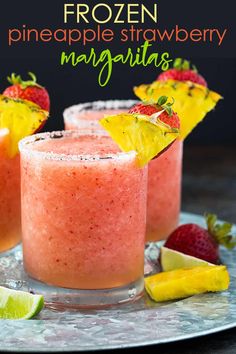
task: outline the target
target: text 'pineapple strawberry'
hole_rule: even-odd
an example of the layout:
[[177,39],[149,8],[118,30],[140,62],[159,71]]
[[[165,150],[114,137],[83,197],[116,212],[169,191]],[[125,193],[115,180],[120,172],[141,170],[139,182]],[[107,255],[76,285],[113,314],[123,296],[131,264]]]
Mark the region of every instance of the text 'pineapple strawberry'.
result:
[[177,114],[172,109],[173,102],[168,102],[168,98],[166,96],[162,96],[157,100],[157,104],[143,103],[138,104],[131,108],[129,112],[115,115],[107,116],[100,120],[100,123],[122,150],[126,152],[136,150],[139,164],[141,167],[148,163],[152,159],[158,155],[172,144],[179,135],[180,122]]
[[174,68],[162,73],[158,76],[157,80],[150,84],[143,84],[134,88],[135,95],[144,101],[156,101],[159,96],[164,95],[174,98],[173,110],[177,112],[181,122],[180,137],[184,140],[199,123],[203,120],[207,113],[211,111],[222,97],[217,93],[208,89],[206,81],[202,76],[198,74],[196,67],[191,68],[188,61],[177,58],[174,63]]

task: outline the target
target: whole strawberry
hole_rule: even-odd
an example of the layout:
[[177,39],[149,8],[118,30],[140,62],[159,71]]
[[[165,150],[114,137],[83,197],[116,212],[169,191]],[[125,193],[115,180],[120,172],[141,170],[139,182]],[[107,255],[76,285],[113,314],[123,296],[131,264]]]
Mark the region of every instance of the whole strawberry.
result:
[[29,72],[30,80],[26,81],[23,81],[20,75],[15,75],[14,72],[11,76],[7,78],[11,86],[10,86],[4,90],[3,95],[12,98],[18,98],[23,99],[34,102],[44,110],[49,111],[50,109],[50,100],[49,95],[46,89],[37,83],[36,76],[31,72]]
[[166,71],[160,74],[157,78],[158,81],[176,80],[177,81],[190,81],[201,85],[207,87],[207,83],[205,79],[199,74],[196,67],[192,65],[192,69],[189,61],[181,59],[182,58],[178,58],[174,60],[173,68]]
[[174,232],[170,235],[165,243],[165,247],[175,250],[194,257],[199,258],[208,262],[216,264],[220,263],[219,252],[219,244],[224,245],[226,248],[231,249],[236,246],[236,242],[235,238],[231,234],[232,224],[229,223],[217,224],[217,219],[216,215],[208,214],[206,216],[206,221],[208,228],[206,229],[196,224],[187,224],[179,226]]
[[161,96],[158,100],[156,104],[152,103],[146,103],[142,102],[135,105],[130,109],[128,113],[145,115],[149,116],[157,122],[161,122],[168,125],[170,128],[175,129],[179,129],[180,127],[180,121],[178,115],[174,112],[173,111],[171,106],[172,106],[174,102],[168,102],[168,97],[166,96]]

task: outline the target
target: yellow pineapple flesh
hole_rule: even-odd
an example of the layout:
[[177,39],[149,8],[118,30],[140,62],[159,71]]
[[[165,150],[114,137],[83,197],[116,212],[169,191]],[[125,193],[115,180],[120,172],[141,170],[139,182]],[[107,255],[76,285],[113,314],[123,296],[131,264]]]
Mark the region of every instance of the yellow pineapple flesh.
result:
[[144,115],[136,114],[121,113],[116,115],[106,116],[99,121],[100,123],[122,150],[126,152],[131,151],[137,151],[137,158],[139,166],[141,167],[148,163],[153,158],[160,154],[165,149],[179,136],[179,130],[175,128],[172,128],[157,118]]
[[180,269],[159,273],[145,278],[145,288],[150,297],[157,302],[169,301],[183,298],[207,292],[215,292],[227,290],[229,286],[229,275],[226,267],[222,265],[218,266],[200,266],[184,269]]
[[0,129],[4,128],[8,129],[9,133],[8,153],[9,157],[14,157],[18,152],[18,142],[23,138],[34,133],[42,126],[44,121],[48,118],[48,112],[43,110],[37,105],[31,102],[26,100],[9,98],[3,95],[0,95]]
[[160,96],[164,96],[173,97],[175,101],[172,107],[174,111],[178,114],[181,123],[180,134],[180,139],[185,139],[196,126],[199,123],[203,120],[207,113],[211,111],[216,105],[219,100],[223,97],[216,92],[210,91],[207,87],[188,81],[184,81],[168,80],[166,81],[156,81],[151,84],[144,84],[134,88],[134,91],[137,97],[144,101],[156,102]]

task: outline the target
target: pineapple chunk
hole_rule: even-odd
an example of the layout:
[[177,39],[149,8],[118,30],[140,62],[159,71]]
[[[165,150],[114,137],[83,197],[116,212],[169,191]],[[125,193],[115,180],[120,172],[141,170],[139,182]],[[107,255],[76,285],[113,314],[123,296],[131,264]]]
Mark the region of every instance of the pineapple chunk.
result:
[[206,87],[189,81],[184,82],[172,80],[165,81],[156,81],[151,84],[147,85],[144,84],[134,88],[134,91],[137,97],[144,101],[151,101],[156,102],[160,96],[174,97],[175,101],[173,105],[173,109],[178,115],[181,121],[180,138],[185,139],[191,132],[196,125],[202,121],[208,112],[212,110],[216,105],[218,101],[223,98],[218,93],[211,91]]
[[171,271],[159,273],[145,278],[145,287],[147,292],[152,299],[157,302],[161,302],[189,297],[190,296],[207,292],[214,292],[227,290],[229,286],[229,275],[226,266],[199,266],[197,267],[183,269],[179,269]]

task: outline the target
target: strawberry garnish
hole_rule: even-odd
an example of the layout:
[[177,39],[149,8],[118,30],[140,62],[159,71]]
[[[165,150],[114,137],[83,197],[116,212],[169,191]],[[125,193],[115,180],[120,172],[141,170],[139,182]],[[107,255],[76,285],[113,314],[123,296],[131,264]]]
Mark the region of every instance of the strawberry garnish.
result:
[[207,214],[206,217],[207,229],[203,228],[196,224],[187,224],[179,226],[169,237],[165,243],[165,247],[175,250],[194,257],[202,259],[208,262],[216,264],[220,263],[219,254],[219,245],[222,245],[229,249],[235,248],[236,244],[236,239],[231,232],[232,228],[232,224],[228,223],[223,223],[221,224],[217,223],[217,219],[216,215],[212,214]]
[[157,105],[153,104],[138,103],[130,109],[128,113],[135,114],[141,114],[145,115],[150,116],[153,114],[157,113],[159,111],[159,107]]
[[132,107],[129,111],[129,113],[134,114],[146,115],[151,117],[151,119],[154,119],[167,125],[171,128],[175,129],[179,129],[180,127],[180,121],[178,115],[172,110],[172,106],[174,102],[172,98],[172,102],[168,102],[168,97],[166,96],[161,96],[158,100],[156,104],[152,103],[139,103]]
[[49,95],[46,89],[37,83],[36,76],[31,72],[29,72],[30,80],[26,81],[23,81],[20,75],[15,75],[14,73],[9,77],[7,78],[11,86],[10,86],[4,90],[3,95],[12,98],[18,98],[26,100],[33,102],[39,106],[44,110],[49,111],[50,109],[50,100]]
[[192,69],[189,61],[181,59],[182,58],[178,58],[174,60],[173,68],[166,71],[160,74],[157,78],[158,81],[176,80],[177,81],[188,81],[199,84],[203,86],[207,87],[207,83],[205,79],[198,73],[197,68],[193,65],[192,64]]

